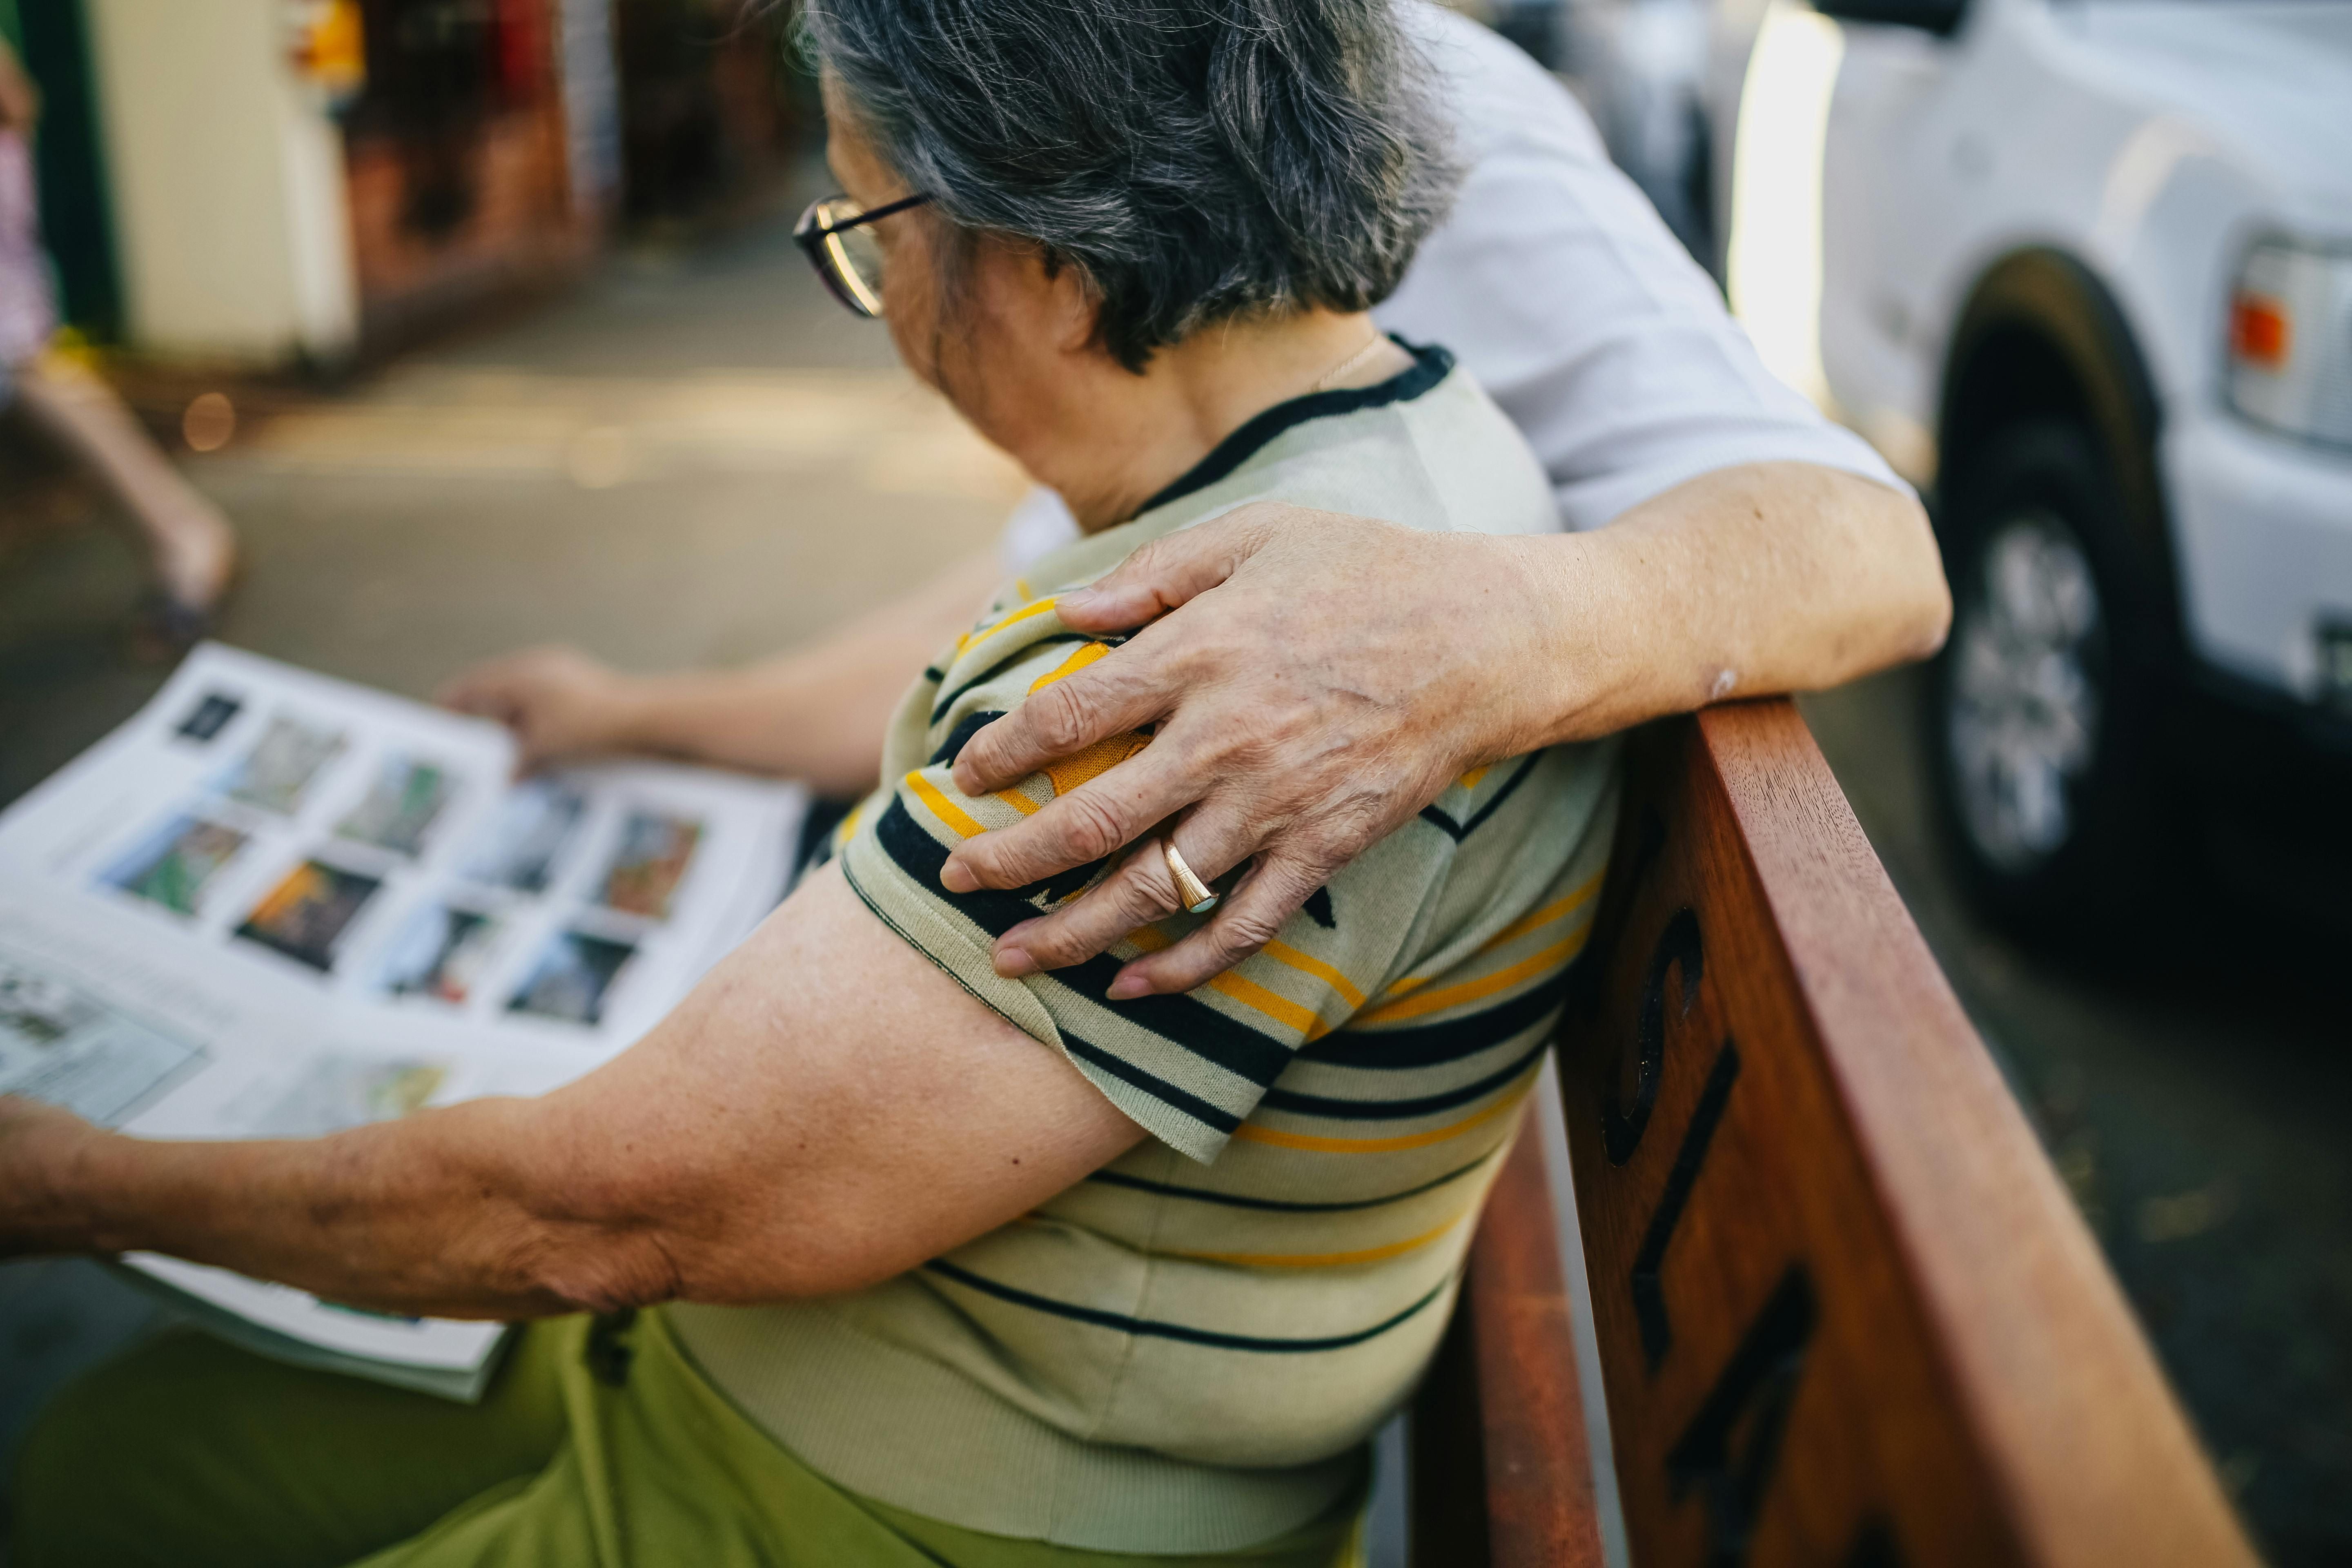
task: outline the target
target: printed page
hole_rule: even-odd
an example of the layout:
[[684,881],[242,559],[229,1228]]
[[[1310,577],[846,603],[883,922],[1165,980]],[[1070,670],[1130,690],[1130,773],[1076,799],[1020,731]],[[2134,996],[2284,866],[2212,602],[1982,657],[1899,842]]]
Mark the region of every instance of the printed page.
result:
[[[215,645],[205,645],[143,710],[0,817],[0,1091],[29,1094],[145,1137],[308,1137],[485,1094],[538,1094],[594,1068],[657,1022],[782,898],[806,800],[799,786],[649,763],[599,765],[514,780],[512,745],[503,730]],[[499,1327],[385,1319],[195,1265],[141,1257],[124,1264],[213,1309],[328,1354],[408,1368],[427,1387],[451,1368],[487,1367]]]

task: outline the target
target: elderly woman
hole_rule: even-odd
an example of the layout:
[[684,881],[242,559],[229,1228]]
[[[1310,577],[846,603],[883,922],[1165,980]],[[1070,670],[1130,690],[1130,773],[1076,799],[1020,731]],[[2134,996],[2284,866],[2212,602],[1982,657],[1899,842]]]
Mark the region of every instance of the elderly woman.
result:
[[[1181,941],[1217,902],[1169,831],[1129,857],[1006,892],[944,885],[954,849],[1035,814],[1152,744],[1134,729],[992,791],[960,787],[955,765],[970,736],[1109,652],[1055,607],[1142,546],[1249,501],[1385,515],[1407,529],[1534,534],[1553,526],[1549,487],[1517,433],[1443,349],[1385,339],[1365,314],[1395,284],[1446,200],[1449,172],[1420,59],[1384,0],[813,1],[805,16],[824,75],[841,197],[811,209],[803,238],[845,303],[885,318],[906,363],[1068,504],[1084,535],[1036,563],[912,681],[884,741],[885,780],[838,835],[838,852],[669,1018],[608,1067],[541,1100],[480,1100],[314,1142],[152,1144],[20,1103],[0,1119],[0,1243],[14,1250],[162,1249],[383,1310],[537,1319],[485,1405],[469,1410],[271,1367],[194,1338],[159,1342],[70,1394],[30,1442],[17,1486],[16,1563],[1089,1563],[1146,1559],[1328,1563],[1342,1553],[1363,1490],[1365,1435],[1406,1395],[1438,1339],[1479,1202],[1513,1133],[1591,912],[1615,802],[1607,742],[1479,760],[1416,819],[1333,876],[1254,958],[1189,994],[1140,994],[1119,964]],[[1003,974],[997,940],[1087,889],[1126,924],[1107,959]]]

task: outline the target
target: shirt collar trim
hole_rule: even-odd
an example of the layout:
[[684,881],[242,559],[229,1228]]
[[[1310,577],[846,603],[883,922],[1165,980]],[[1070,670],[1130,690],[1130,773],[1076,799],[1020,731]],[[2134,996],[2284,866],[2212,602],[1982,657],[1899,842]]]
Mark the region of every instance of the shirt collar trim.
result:
[[1391,333],[1390,339],[1412,356],[1415,363],[1387,380],[1370,386],[1314,393],[1282,402],[1260,412],[1226,437],[1189,470],[1145,501],[1134,514],[1137,518],[1223,480],[1284,432],[1310,420],[1415,400],[1435,387],[1454,368],[1454,355],[1441,345],[1415,345]]

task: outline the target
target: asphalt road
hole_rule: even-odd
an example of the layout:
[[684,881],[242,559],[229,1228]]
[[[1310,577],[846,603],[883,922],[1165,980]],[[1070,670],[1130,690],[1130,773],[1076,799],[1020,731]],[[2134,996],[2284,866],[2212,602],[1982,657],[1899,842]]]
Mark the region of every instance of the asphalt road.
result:
[[[991,537],[1014,479],[892,367],[887,340],[824,300],[777,225],[693,252],[626,255],[567,299],[415,355],[352,391],[286,410],[190,470],[239,521],[250,567],[222,636],[268,654],[419,697],[468,659],[523,642],[562,637],[636,668],[737,661],[798,641]],[[1896,675],[1807,703],[1817,734],[1912,910],[2046,1138],[2241,1504],[2281,1564],[2352,1563],[2352,1030],[2345,1023],[2342,962],[2263,914],[2188,891],[2163,920],[2177,935],[2141,964],[2089,974],[2015,950],[1959,908],[1925,833],[1908,678]],[[167,671],[138,656],[123,633],[139,591],[135,559],[86,491],[1,453],[0,574],[0,804],[13,798],[134,710]],[[0,1450],[47,1388],[137,1324],[138,1308],[92,1282],[83,1265],[0,1268]]]

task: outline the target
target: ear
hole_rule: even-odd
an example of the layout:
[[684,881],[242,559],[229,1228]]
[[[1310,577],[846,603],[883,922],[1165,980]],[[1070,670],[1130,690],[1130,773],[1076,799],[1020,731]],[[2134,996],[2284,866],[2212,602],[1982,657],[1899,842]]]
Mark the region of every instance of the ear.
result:
[[1040,247],[1034,254],[1045,290],[1053,346],[1066,355],[1101,353],[1098,334],[1100,300],[1091,279],[1083,268],[1069,259]]

